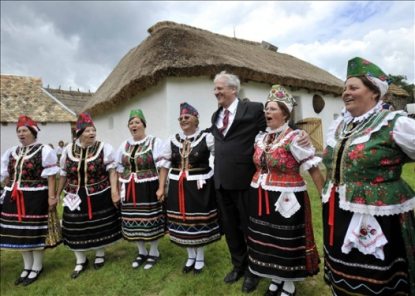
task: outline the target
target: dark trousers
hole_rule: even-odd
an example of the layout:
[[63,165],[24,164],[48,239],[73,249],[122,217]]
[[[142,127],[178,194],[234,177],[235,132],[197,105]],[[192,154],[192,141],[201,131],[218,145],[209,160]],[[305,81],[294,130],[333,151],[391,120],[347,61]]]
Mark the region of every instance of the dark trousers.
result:
[[217,190],[217,201],[223,232],[224,232],[231,258],[234,268],[241,270],[247,270],[248,265],[247,248],[247,243],[246,239],[247,235],[248,215],[248,206],[249,190],[226,190],[221,188]]

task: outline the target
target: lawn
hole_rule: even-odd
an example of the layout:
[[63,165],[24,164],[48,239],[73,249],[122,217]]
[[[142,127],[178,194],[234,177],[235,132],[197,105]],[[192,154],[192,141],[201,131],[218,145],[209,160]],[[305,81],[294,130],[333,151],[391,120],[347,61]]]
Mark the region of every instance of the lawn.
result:
[[[64,245],[45,251],[44,266],[44,271],[37,282],[27,287],[13,285],[23,266],[21,256],[18,252],[6,251],[0,251],[1,267],[1,296],[18,295],[26,296],[31,295],[64,295],[164,295],[168,296],[189,295],[245,295],[240,292],[242,280],[232,285],[226,285],[223,281],[223,277],[231,269],[229,256],[224,238],[220,241],[206,248],[205,268],[202,274],[198,275],[189,274],[183,275],[181,269],[186,257],[186,251],[171,243],[167,236],[160,242],[160,248],[162,259],[153,269],[146,271],[141,268],[136,270],[131,269],[131,261],[135,257],[136,249],[132,243],[121,241],[107,248],[106,254],[107,258],[106,265],[97,272],[91,267],[75,281],[70,278],[75,262],[73,253]],[[306,296],[326,296],[331,295],[322,278],[322,271],[317,275],[297,285],[297,295]],[[314,231],[320,254],[322,256],[322,234],[321,205],[320,200],[310,179],[306,176],[309,186],[309,193],[312,201]],[[404,178],[415,190],[415,163],[404,166]],[[263,295],[268,286],[268,280],[262,280],[257,290],[249,295]],[[87,256],[92,262],[94,254],[90,251]]]

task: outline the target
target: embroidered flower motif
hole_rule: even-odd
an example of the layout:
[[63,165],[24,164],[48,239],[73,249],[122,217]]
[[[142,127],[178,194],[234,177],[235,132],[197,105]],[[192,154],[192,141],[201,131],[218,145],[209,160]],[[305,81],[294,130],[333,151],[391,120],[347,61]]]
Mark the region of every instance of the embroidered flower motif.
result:
[[384,180],[385,179],[381,176],[377,176],[378,177],[374,177],[376,178],[371,181],[372,186],[373,185],[375,184],[382,183]]
[[362,240],[370,240],[372,236],[376,236],[377,234],[377,232],[375,228],[374,228],[370,225],[362,225],[362,226],[359,232],[359,239]]
[[375,205],[377,206],[381,206],[385,205],[384,202],[380,200],[376,200]]
[[364,197],[358,196],[354,198],[355,203],[361,204],[365,204],[366,201]]
[[368,128],[364,130],[363,133],[365,135],[367,135],[371,133],[372,132],[372,128]]
[[279,91],[278,91],[276,95],[278,98],[283,98],[285,96],[283,92]]

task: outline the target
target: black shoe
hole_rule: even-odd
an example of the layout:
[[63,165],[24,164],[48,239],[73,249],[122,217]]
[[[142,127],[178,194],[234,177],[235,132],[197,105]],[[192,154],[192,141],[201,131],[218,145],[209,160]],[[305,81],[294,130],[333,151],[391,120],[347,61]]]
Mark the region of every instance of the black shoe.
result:
[[[94,265],[94,269],[98,270],[99,269],[103,267],[105,263],[105,256],[96,256],[95,258]],[[96,263],[97,259],[103,259],[103,261],[98,263],[97,262]]]
[[132,265],[133,270],[134,269],[139,268],[146,260],[147,259],[147,255],[140,254],[139,253],[133,262]]
[[247,275],[246,277],[245,275],[244,281],[242,287],[242,292],[247,293],[249,293],[255,290],[259,282],[259,277],[258,277],[251,275]]
[[43,268],[39,270],[31,270],[31,272],[33,272],[37,275],[33,278],[29,278],[29,274],[23,281],[22,284],[25,286],[27,286],[31,284],[36,281],[41,273],[42,273],[43,269]]
[[182,269],[183,274],[184,273],[188,273],[194,269],[195,263],[195,258],[188,258],[188,260],[193,260],[193,263],[189,266],[184,265]]
[[[200,268],[194,268],[194,274],[199,274],[203,271],[204,267],[204,265]],[[196,262],[204,262],[204,260],[196,260]]]
[[80,264],[76,264],[76,266],[75,267],[79,265],[80,267],[81,265],[82,269],[77,271],[78,270],[74,270],[71,275],[72,280],[73,279],[76,279],[81,273],[85,271],[88,266],[89,261],[87,258],[85,262]]
[[280,295],[282,287],[283,287],[284,282],[282,281],[281,283],[277,283],[272,281],[271,284],[273,284],[277,286],[277,289],[275,291],[271,291],[269,288],[264,295],[265,296],[275,296]]
[[17,280],[16,278],[15,285],[19,285],[19,284],[23,283],[23,281],[27,278],[31,271],[32,270],[26,269],[22,269],[24,270],[20,273],[24,273],[22,272],[25,271],[27,272],[27,275],[24,277],[19,276],[19,277]]
[[234,268],[234,269],[225,276],[224,281],[225,283],[229,284],[233,283],[237,281],[244,275],[244,271],[239,269]]

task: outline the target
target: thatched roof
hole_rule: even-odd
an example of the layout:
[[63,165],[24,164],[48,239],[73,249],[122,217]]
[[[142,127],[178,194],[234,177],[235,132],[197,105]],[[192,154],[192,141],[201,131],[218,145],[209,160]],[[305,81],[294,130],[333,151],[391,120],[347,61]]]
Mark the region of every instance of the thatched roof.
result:
[[92,99],[93,93],[89,92],[88,93],[84,92],[68,90],[55,89],[51,88],[46,88],[46,90],[70,109],[77,114],[81,113],[82,110],[88,101]]
[[388,89],[387,94],[391,94],[395,96],[404,97],[408,97],[410,96],[408,92],[406,90],[399,86],[392,83],[393,84],[390,84]]
[[38,122],[65,122],[76,121],[76,116],[58,101],[50,94],[42,88],[42,82],[40,78],[29,77],[9,75],[1,75],[1,122],[16,122],[20,114],[24,114],[31,117],[34,120]]
[[165,77],[178,76],[184,77],[201,76],[212,77],[221,71],[226,70],[239,76],[242,81],[253,81],[267,83],[271,85],[277,82],[287,86],[340,95],[343,88],[343,82],[328,72],[290,55],[276,52],[272,46],[267,48],[260,43],[228,37],[193,27],[172,22],[159,22],[147,31],[151,34],[142,43],[128,52],[122,59],[96,92],[84,108],[92,113],[99,112],[115,105],[121,101],[127,100],[144,90],[155,85]]

